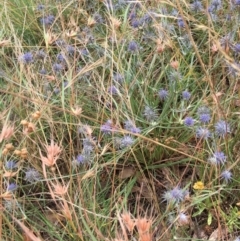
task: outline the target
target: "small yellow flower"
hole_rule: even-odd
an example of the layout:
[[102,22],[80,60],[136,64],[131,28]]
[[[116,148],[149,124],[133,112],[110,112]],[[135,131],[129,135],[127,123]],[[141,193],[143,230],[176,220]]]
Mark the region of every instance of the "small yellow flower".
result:
[[203,182],[199,181],[195,183],[193,187],[195,190],[203,190],[205,187]]

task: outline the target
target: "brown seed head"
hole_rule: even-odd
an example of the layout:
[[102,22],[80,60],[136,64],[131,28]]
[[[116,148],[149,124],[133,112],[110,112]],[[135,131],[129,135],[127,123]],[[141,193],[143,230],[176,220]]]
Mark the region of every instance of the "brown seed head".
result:
[[129,232],[132,232],[134,228],[135,224],[135,223],[134,219],[131,218],[131,214],[128,212],[124,212],[121,216],[122,220]]
[[7,140],[13,135],[14,131],[14,127],[12,126],[10,126],[4,125],[0,134],[0,144],[3,140]]

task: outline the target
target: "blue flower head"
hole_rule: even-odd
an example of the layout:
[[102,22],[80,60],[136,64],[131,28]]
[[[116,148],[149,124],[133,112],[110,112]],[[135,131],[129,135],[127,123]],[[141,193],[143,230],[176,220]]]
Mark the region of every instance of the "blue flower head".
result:
[[41,24],[45,26],[46,27],[52,25],[55,19],[56,18],[52,15],[47,15],[49,16],[46,16],[40,19]]
[[117,74],[116,72],[113,76],[113,80],[118,83],[120,84],[123,83],[124,79],[124,78],[121,74],[117,72]]
[[215,125],[215,132],[219,137],[223,137],[227,134],[230,133],[230,128],[229,124],[225,121],[223,120],[219,120]]
[[207,139],[211,137],[211,132],[206,128],[202,127],[198,127],[196,130],[196,138],[201,139],[207,140]]
[[168,96],[168,91],[164,89],[160,89],[158,93],[159,98],[162,100],[166,100]]
[[189,127],[194,125],[194,119],[191,117],[186,117],[184,120],[184,124]]
[[173,188],[172,190],[165,192],[164,197],[165,200],[169,203],[178,203],[183,201],[187,196],[189,194],[188,191],[185,190],[178,187]]
[[120,148],[123,148],[121,149],[126,148],[127,148],[132,146],[134,142],[134,140],[131,136],[127,135],[123,137],[120,142]]
[[191,94],[186,90],[182,92],[182,96],[183,100],[189,100],[191,98]]
[[207,160],[213,165],[223,165],[226,161],[227,158],[226,157],[224,153],[220,151],[216,151],[216,152],[212,154],[214,155]]
[[150,122],[156,121],[156,120],[158,117],[157,110],[149,106],[146,106],[144,110],[143,114],[146,120]]
[[180,17],[179,17],[177,21],[178,25],[180,28],[184,28],[185,27],[183,19]]
[[139,134],[141,132],[140,128],[136,127],[134,123],[132,121],[128,120],[124,122],[124,126],[125,130],[129,131],[133,133]]
[[108,88],[108,93],[110,93],[112,95],[118,95],[119,92],[116,86],[112,85]]
[[226,170],[221,173],[221,178],[226,182],[227,182],[231,181],[232,177],[232,173],[228,170]]
[[210,122],[211,118],[210,114],[206,113],[202,113],[204,114],[200,114],[199,117],[200,122],[204,123],[205,124]]
[[33,56],[34,55],[30,52],[28,52],[24,53],[21,57],[20,55],[20,61],[21,61],[25,64],[29,64],[33,62],[34,61]]
[[29,168],[25,173],[25,177],[24,179],[28,182],[33,183],[39,181],[40,181],[41,177],[40,173],[35,169],[33,168]]
[[113,124],[111,120],[107,120],[100,128],[101,132],[108,134],[110,134],[115,131],[115,127],[114,129]]
[[128,47],[128,51],[132,53],[134,53],[138,51],[139,47],[136,41],[133,40],[129,42]]
[[197,0],[195,0],[190,6],[191,10],[195,12],[199,12],[203,10],[203,7],[201,2]]
[[11,170],[11,171],[17,168],[18,166],[18,164],[13,160],[8,160],[10,161],[6,161],[5,164],[5,169],[7,170]]
[[7,191],[11,192],[15,191],[18,187],[19,186],[15,183],[9,183],[7,187]]

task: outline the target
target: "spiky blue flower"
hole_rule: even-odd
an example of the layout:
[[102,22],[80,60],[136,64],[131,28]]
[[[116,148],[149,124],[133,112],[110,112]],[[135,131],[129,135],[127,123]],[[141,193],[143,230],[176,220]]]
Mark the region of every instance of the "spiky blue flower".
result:
[[185,192],[187,191],[178,187],[177,187],[173,188],[173,189],[166,192],[165,191],[164,198],[168,203],[177,203],[181,202],[185,199],[188,194],[188,192]]
[[139,47],[136,41],[133,40],[129,42],[128,47],[128,51],[132,53],[136,53],[138,51]]
[[194,121],[195,122],[193,118],[191,117],[186,117],[184,120],[184,124],[189,127],[194,125]]
[[183,19],[180,17],[177,19],[178,26],[181,28],[184,28],[185,26]]
[[33,168],[29,168],[25,173],[25,177],[24,179],[28,182],[32,183],[37,182],[41,180],[41,176],[39,172],[35,169]]
[[203,114],[210,114],[210,109],[209,108],[205,106],[202,106],[198,108],[197,113],[199,116]]
[[38,59],[42,59],[42,60],[46,58],[47,54],[42,50],[40,50],[36,52],[36,58]]
[[118,95],[119,91],[117,87],[113,85],[108,88],[108,93],[110,93],[112,95]]
[[230,128],[229,124],[225,121],[223,120],[219,120],[215,125],[215,132],[219,137],[223,137],[227,134],[230,133]]
[[158,93],[159,98],[162,100],[166,100],[168,96],[169,95],[167,90],[164,89],[160,89]]
[[240,52],[240,43],[238,43],[232,46],[232,50],[233,50],[235,54],[239,54]]
[[131,26],[134,28],[139,28],[142,24],[143,23],[139,20],[141,19],[135,18],[131,21]]
[[83,153],[86,155],[90,155],[90,153],[92,153],[94,149],[95,145],[95,143],[93,139],[91,138],[84,138],[83,141]]
[[66,61],[65,60],[65,58],[63,54],[61,53],[57,54],[57,58],[56,56],[57,61],[62,62]]
[[221,178],[226,182],[227,182],[231,181],[232,177],[232,173],[228,170],[226,170],[221,173]]
[[121,139],[120,146],[120,148],[123,148],[121,149],[130,147],[134,144],[134,140],[131,136],[127,135],[125,136]]
[[9,183],[7,187],[7,191],[11,192],[15,191],[18,187],[19,186],[15,183]]
[[183,100],[189,100],[191,97],[191,93],[186,90],[182,92],[182,96]]
[[11,170],[11,171],[17,168],[18,167],[18,163],[17,165],[16,161],[12,160],[9,160],[5,162],[5,166],[4,164],[6,170]]
[[25,64],[29,64],[33,62],[34,61],[33,56],[34,55],[30,52],[27,52],[25,53],[21,56],[20,56],[19,60],[20,58],[20,62],[21,61]]
[[63,69],[63,68],[62,64],[54,63],[52,67],[55,73],[56,72],[57,73],[62,71]]
[[83,154],[79,154],[76,158],[75,162],[76,162],[77,165],[81,165],[86,163],[87,159],[88,158],[84,155]]
[[202,113],[204,114],[200,114],[199,117],[200,122],[204,123],[205,124],[210,122],[211,118],[210,114],[206,113]]
[[191,10],[197,12],[199,12],[203,10],[203,7],[201,2],[197,0],[195,0],[190,6]]
[[132,132],[133,133],[139,134],[141,132],[140,128],[136,127],[134,123],[132,121],[128,120],[124,122],[124,128],[128,131]]
[[124,79],[123,75],[117,72],[117,74],[116,72],[113,76],[113,80],[118,83],[120,84],[123,83]]
[[198,127],[196,130],[196,138],[206,140],[211,137],[211,133],[207,128],[203,127]]
[[55,19],[56,18],[52,15],[47,15],[49,16],[42,17],[40,20],[41,24],[45,26],[46,27],[52,25]]
[[212,165],[223,165],[226,161],[227,158],[224,153],[220,151],[217,151],[213,153],[213,157],[212,155],[208,160]]
[[143,116],[144,114],[144,116],[147,121],[152,122],[156,121],[156,120],[158,117],[157,110],[149,106],[146,106],[144,109]]
[[67,45],[66,48],[67,53],[72,56],[74,55],[76,51],[75,47],[74,47],[71,45]]
[[108,134],[110,134],[116,130],[113,126],[113,124],[111,120],[107,120],[100,128],[101,132]]
[[182,76],[180,72],[176,70],[172,70],[169,75],[169,78],[171,82],[177,82],[181,80],[182,78]]
[[208,10],[211,14],[212,13],[221,9],[222,8],[222,4],[221,0],[212,0],[211,4],[209,6]]

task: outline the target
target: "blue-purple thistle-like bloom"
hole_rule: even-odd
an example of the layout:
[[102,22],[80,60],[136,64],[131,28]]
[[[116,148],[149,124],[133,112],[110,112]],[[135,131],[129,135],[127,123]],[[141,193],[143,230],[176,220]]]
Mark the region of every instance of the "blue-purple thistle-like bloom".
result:
[[100,128],[101,132],[108,134],[110,134],[116,130],[116,127],[115,129],[111,120],[107,120]]
[[75,47],[71,46],[72,45],[67,45],[66,48],[67,53],[72,56],[74,55],[76,51]]
[[157,110],[149,106],[146,106],[144,110],[143,114],[146,120],[150,122],[156,121],[156,120],[158,117]]
[[186,90],[182,92],[182,96],[183,100],[189,100],[191,97],[190,91],[189,93],[187,90]]
[[197,12],[199,12],[203,10],[203,7],[201,2],[197,0],[195,0],[190,6],[191,10]]
[[184,120],[184,124],[189,127],[193,126],[195,121],[194,120],[192,117],[186,117]]
[[139,20],[141,19],[135,18],[131,21],[131,25],[133,28],[137,28],[141,26],[142,24],[143,23]]
[[32,183],[37,182],[41,180],[41,176],[39,172],[35,169],[33,168],[29,168],[25,173],[25,177],[24,179],[28,182]]
[[128,47],[128,51],[132,53],[136,53],[138,51],[139,47],[136,41],[133,40],[129,42]]
[[164,196],[164,200],[165,200],[169,203],[178,203],[183,201],[187,196],[189,194],[188,191],[182,189],[178,187],[175,187],[175,188],[169,191],[165,192]]
[[140,128],[136,127],[134,123],[132,121],[128,120],[124,122],[124,126],[125,130],[126,130],[130,132],[138,134],[142,132],[141,131]]
[[166,100],[168,96],[169,95],[167,90],[164,89],[160,89],[158,93],[159,98],[162,100]]
[[210,114],[210,109],[209,108],[205,106],[202,106],[198,108],[197,113],[199,116],[203,114]]
[[223,165],[226,161],[227,158],[223,152],[217,151],[216,152],[212,154],[214,155],[207,160],[213,165]]
[[172,70],[169,75],[169,77],[170,81],[175,82],[177,82],[181,80],[182,78],[182,76],[180,72],[176,70]]
[[18,166],[19,165],[15,162],[17,161],[11,160],[7,161],[5,163],[5,169],[7,170],[11,170],[11,171],[17,168]]
[[215,132],[219,137],[223,137],[227,134],[230,133],[230,128],[229,124],[225,121],[223,120],[219,120],[215,125]]
[[222,8],[222,4],[221,0],[212,0],[212,1],[209,7],[208,11],[211,12],[220,10]]
[[[234,3],[235,5],[239,6],[240,4],[240,0],[235,0]],[[239,239],[239,241],[240,241],[240,240]]]
[[42,50],[38,50],[36,53],[36,58],[38,59],[42,59],[42,60],[46,58],[47,54]]
[[127,135],[123,137],[120,142],[120,147],[121,149],[130,147],[134,144],[134,140],[131,136]]
[[44,75],[48,74],[46,73],[48,72],[44,69],[41,69],[39,72],[39,74]]
[[45,9],[45,5],[41,4],[38,4],[36,8],[38,11],[43,11]]
[[206,128],[202,127],[198,127],[196,130],[196,138],[206,140],[211,137],[211,132]]
[[79,165],[83,165],[84,164],[89,160],[88,156],[81,154],[79,154],[76,158],[75,162],[77,166],[78,165],[79,167]]
[[239,54],[240,52],[240,43],[238,43],[232,46],[232,50],[233,50],[235,54]]
[[181,18],[182,17],[178,18],[177,22],[179,27],[182,28],[184,28],[185,27],[183,19]]
[[123,83],[124,79],[124,78],[121,74],[117,72],[117,74],[116,72],[113,76],[113,80],[118,83],[121,84]]
[[63,54],[61,53],[57,54],[57,58],[56,56],[57,61],[62,62],[66,61],[65,60],[65,58]]
[[108,93],[110,93],[112,95],[118,95],[119,91],[117,87],[113,85],[108,88]]
[[42,17],[40,20],[41,24],[45,26],[46,27],[52,25],[55,19],[56,18],[52,15],[47,15],[49,16]]
[[222,179],[226,182],[227,182],[231,181],[232,177],[232,173],[228,170],[226,170],[222,172],[221,175],[221,179]]
[[12,192],[17,190],[18,186],[16,183],[9,183],[7,187],[7,191]]
[[25,64],[29,64],[33,62],[34,61],[33,56],[34,55],[30,52],[27,52],[25,53],[21,56],[20,56],[19,60],[20,58],[20,62],[21,61]]
[[95,147],[95,143],[93,139],[91,138],[84,138],[83,141],[83,150],[82,152],[87,155],[91,155],[89,154],[92,153]]
[[53,66],[52,66],[55,73],[61,72],[63,69],[63,68],[62,64],[54,63]]
[[211,118],[210,114],[206,113],[202,113],[204,114],[200,114],[199,117],[200,122],[204,123],[205,124],[209,123],[211,119]]

